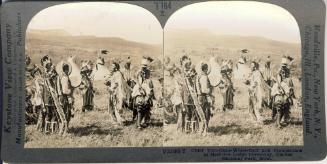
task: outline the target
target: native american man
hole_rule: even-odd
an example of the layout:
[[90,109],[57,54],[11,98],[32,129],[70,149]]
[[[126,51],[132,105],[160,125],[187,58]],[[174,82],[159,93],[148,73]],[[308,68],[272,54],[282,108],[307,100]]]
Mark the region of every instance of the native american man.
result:
[[182,112],[182,118],[183,122],[182,125],[184,125],[186,131],[190,128],[192,129],[194,127],[191,123],[191,125],[187,124],[187,122],[198,122],[198,118],[196,113],[194,101],[198,101],[197,100],[193,100],[191,91],[192,89],[195,93],[193,94],[196,94],[196,85],[195,85],[197,74],[194,67],[193,68],[191,60],[188,56],[184,55],[180,60],[180,61],[182,68],[182,76],[181,93],[183,109]]
[[212,109],[214,102],[214,96],[212,95],[212,91],[213,87],[210,83],[210,81],[208,75],[210,71],[209,68],[208,64],[201,62],[201,71],[199,75],[197,76],[195,86],[196,84],[196,89],[197,93],[198,101],[205,115],[205,117],[206,129],[204,129],[206,132],[208,127],[211,115]]
[[[186,115],[181,113],[185,112],[181,93],[180,73],[176,67],[174,63],[173,64],[168,56],[165,60],[164,74],[164,78],[162,78],[163,83],[162,88],[163,89],[162,93],[164,93],[162,100],[162,103],[167,111],[171,111],[169,112],[164,113],[168,115],[170,114],[168,113],[175,113],[177,116],[177,129],[183,131],[185,126],[185,116]],[[167,118],[165,121],[168,122]]]
[[38,117],[36,129],[43,132],[45,124],[46,111],[44,107],[42,96],[44,86],[43,88],[43,86],[44,84],[41,73],[39,70],[35,75],[34,83],[35,89],[35,91],[33,99],[33,103],[35,111],[37,111]]
[[264,79],[266,83],[270,86],[272,86],[273,82],[272,80],[273,76],[271,68],[271,61],[270,56],[268,56],[266,62],[265,61],[265,66],[263,72]]
[[[153,88],[153,84],[151,78],[151,73],[149,67],[148,69],[149,63],[153,61],[153,59],[148,57],[144,57],[141,62],[142,67],[140,71],[137,75],[137,82],[133,89],[132,96],[134,100],[135,107],[138,113],[137,118],[137,128],[140,128],[139,129],[148,125],[150,121],[151,112],[151,108],[153,107],[154,92]],[[144,124],[142,124],[143,118],[144,120]]]
[[46,55],[41,60],[41,65],[42,65],[44,69],[43,78],[44,83],[46,83],[46,81],[48,81],[47,85],[43,85],[43,87],[42,92],[43,90],[42,98],[44,106],[46,111],[45,122],[45,131],[46,133],[49,132],[48,126],[50,123],[50,130],[54,130],[54,125],[57,124],[58,119],[56,113],[56,107],[54,101],[50,92],[51,89],[57,91],[57,81],[58,75],[57,73],[50,57]]
[[290,70],[288,66],[288,62],[289,63],[287,58],[283,57],[282,60],[282,65],[277,76],[277,82],[273,85],[272,92],[271,94],[273,98],[273,102],[272,106],[273,106],[272,118],[275,119],[276,116],[276,123],[277,127],[281,128],[281,121],[283,117],[285,122],[287,123],[290,117],[290,109],[293,104],[294,92],[294,86],[292,80],[290,76]]
[[67,63],[64,63],[61,65],[62,73],[57,82],[57,84],[59,100],[63,108],[67,122],[68,126],[71,118],[72,117],[73,117],[72,112],[74,109],[74,104],[73,89],[74,89],[71,84],[71,82],[69,76],[72,70],[71,65]]
[[227,66],[223,66],[221,69],[221,77],[222,77],[219,83],[218,84],[219,89],[220,87],[221,94],[222,92],[223,103],[222,107],[223,111],[226,111],[226,109],[230,109],[230,110],[234,108],[234,90],[232,81],[229,75],[230,71],[231,71]]
[[262,75],[260,71],[259,70],[259,64],[256,62],[254,60],[251,64],[251,71],[252,71],[249,82],[248,81],[249,87],[249,112],[252,118],[259,123],[263,123],[263,118],[261,114],[262,103],[264,98],[264,90],[266,86]]
[[125,122],[121,115],[123,111],[123,108],[127,106],[129,104],[130,96],[130,89],[121,71],[120,70],[120,65],[116,62],[115,61],[112,65],[112,70],[111,68],[112,76],[110,77],[109,84],[108,82],[109,86],[110,97],[109,104],[111,107],[109,107],[109,111],[111,116],[113,120],[114,121],[121,125]]
[[92,72],[92,70],[90,66],[89,66],[87,62],[84,62],[80,72],[82,76],[82,80],[80,85],[79,88],[81,90],[83,99],[82,112],[89,111],[93,110],[94,106],[94,102],[93,101],[94,95],[93,84],[91,79],[90,76]]
[[38,122],[37,121],[37,112],[34,107],[32,100],[33,97],[35,92],[34,83],[35,74],[38,72],[39,72],[39,68],[35,65],[31,64],[31,58],[27,55],[25,59],[26,69],[25,67],[26,77],[26,88],[25,92],[26,92],[25,102],[26,108],[25,106],[26,121],[25,119],[26,124],[30,124]]

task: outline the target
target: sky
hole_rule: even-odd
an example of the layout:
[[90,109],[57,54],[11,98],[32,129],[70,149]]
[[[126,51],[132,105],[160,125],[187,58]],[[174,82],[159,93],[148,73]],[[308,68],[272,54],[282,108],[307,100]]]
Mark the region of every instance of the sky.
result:
[[206,2],[196,3],[182,8],[173,14],[169,19],[165,26],[165,29],[207,29],[216,34],[229,35],[256,36],[263,37],[275,40],[296,43],[300,43],[300,35],[299,28],[295,19],[288,11],[276,5],[266,3],[238,1],[227,2],[227,1],[216,2]]
[[[202,2],[186,6],[175,12],[168,20],[164,29],[205,29],[220,35],[231,35],[254,36],[264,37],[270,39],[294,43],[300,43],[300,35],[299,28],[293,16],[286,10],[278,6],[266,3],[238,1],[224,1],[218,2],[213,1],[211,2]],[[119,37],[127,40],[151,44],[162,44],[162,29],[158,20],[148,11],[138,6],[128,4],[107,2],[90,2],[86,3],[72,3],[53,6],[43,10],[36,15],[31,21],[28,27],[30,29],[63,29],[73,35],[91,35],[101,37]]]
[[73,35],[89,35],[101,37],[119,37],[127,40],[151,44],[162,44],[162,29],[158,20],[148,11],[138,6],[120,3],[102,2],[89,2],[85,3],[72,3],[54,6],[44,9],[33,17],[27,29],[40,29],[44,30],[49,29],[63,29]]

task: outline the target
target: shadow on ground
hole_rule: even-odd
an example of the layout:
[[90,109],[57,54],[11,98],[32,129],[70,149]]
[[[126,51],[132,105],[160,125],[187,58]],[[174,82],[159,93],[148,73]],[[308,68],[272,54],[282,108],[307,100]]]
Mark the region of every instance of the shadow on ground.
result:
[[[148,126],[155,127],[163,127],[163,121],[158,119],[151,119],[151,120]],[[136,128],[137,120],[131,121],[133,120],[127,120],[124,122],[124,126],[135,126]]]
[[291,125],[298,125],[302,126],[303,125],[303,121],[301,119],[297,118],[291,117],[291,119],[289,123]]
[[149,125],[149,126],[156,127],[163,127],[163,121],[159,119],[152,119]]
[[257,134],[263,132],[259,129],[261,128],[254,128],[256,127],[250,128],[245,128],[240,125],[234,123],[229,125],[223,126],[217,126],[209,127],[209,132],[211,132],[218,135],[223,135],[235,133],[240,134]]
[[88,136],[93,134],[100,135],[109,135],[116,136],[122,134],[121,130],[123,129],[119,128],[111,128],[109,127],[105,129],[100,127],[96,125],[86,125],[88,126],[78,127],[71,127],[68,132],[69,133],[73,134],[77,136]]
[[[298,125],[302,126],[303,125],[303,121],[295,119],[296,118],[292,118],[289,122],[289,123],[284,126],[291,125]],[[276,120],[268,119],[264,121],[264,123],[265,125],[276,124]]]

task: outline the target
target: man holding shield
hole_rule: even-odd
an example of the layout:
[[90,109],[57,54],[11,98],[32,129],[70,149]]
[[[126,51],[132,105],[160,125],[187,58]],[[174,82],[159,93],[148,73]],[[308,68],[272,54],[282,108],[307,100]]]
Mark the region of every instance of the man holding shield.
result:
[[72,113],[74,101],[73,95],[73,89],[69,76],[71,74],[72,68],[70,64],[65,62],[63,62],[60,67],[62,68],[61,72],[62,71],[58,81],[57,82],[58,88],[58,92],[59,100],[63,108],[64,112],[67,122],[68,126],[71,118],[72,117],[73,117]]

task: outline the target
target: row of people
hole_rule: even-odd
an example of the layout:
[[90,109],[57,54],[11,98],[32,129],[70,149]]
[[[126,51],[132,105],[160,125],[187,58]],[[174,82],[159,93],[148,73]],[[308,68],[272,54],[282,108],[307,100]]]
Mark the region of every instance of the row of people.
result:
[[[206,132],[213,109],[215,109],[215,96],[213,93],[213,88],[218,86],[222,97],[222,110],[230,109],[234,109],[234,93],[235,91],[232,80],[233,72],[231,61],[226,60],[222,65],[220,69],[220,77],[217,83],[210,80],[210,65],[201,61],[200,68],[197,72],[188,55],[183,55],[180,60],[181,67],[176,66],[169,58],[165,59],[165,81],[163,89],[165,93],[166,108],[172,108],[177,114],[177,128],[183,131],[195,131]],[[294,92],[294,86],[292,82],[292,78],[290,72],[290,66],[294,59],[290,57],[283,57],[280,69],[274,75],[270,67],[271,60],[267,60],[264,71],[260,71],[258,62],[252,61],[250,65],[250,71],[244,79],[244,83],[248,85],[249,101],[248,105],[249,113],[252,119],[260,123],[265,122],[261,110],[264,105],[272,109],[272,118],[276,121],[276,125],[281,129],[281,120],[289,120],[290,109],[293,104]],[[206,125],[202,126],[198,124],[204,121]],[[243,59],[242,61],[247,61]]]
[[[165,61],[165,76],[162,81],[163,99],[171,102],[165,104],[172,104],[174,109],[178,114],[178,128],[185,130],[196,127],[200,131],[205,133],[208,128],[210,118],[215,107],[215,96],[213,92],[213,87],[219,87],[223,99],[222,110],[234,109],[234,88],[232,80],[232,62],[227,60],[223,63],[220,69],[220,79],[213,84],[209,77],[210,71],[210,65],[204,62],[200,63],[200,70],[196,71],[194,64],[193,65],[189,56],[185,55],[180,58],[180,67],[176,67],[168,58]],[[61,62],[60,67],[56,69],[49,56],[44,56],[41,60],[41,67],[33,66],[29,57],[26,58],[26,73],[27,81],[35,81],[35,86],[34,93],[30,88],[31,84],[27,82],[26,110],[27,118],[37,117],[37,127],[47,132],[60,124],[67,128],[71,119],[74,115],[74,97],[73,93],[75,88],[80,88],[83,99],[82,111],[92,110],[95,106],[93,101],[94,95],[93,82],[91,77],[92,69],[90,62],[83,62],[80,72],[82,78],[80,84],[74,87],[71,85],[70,76],[72,67],[69,63]],[[137,128],[145,127],[149,122],[154,98],[154,88],[149,67],[152,59],[148,57],[143,57],[141,65],[141,69],[137,74],[135,79],[132,78],[130,69],[131,63],[129,59],[124,66],[124,70],[122,71],[118,62],[113,62],[108,76],[105,83],[108,87],[108,108],[111,119],[119,124],[123,124],[124,120],[121,114],[123,110],[127,108],[133,111],[133,120],[137,119]],[[259,122],[263,122],[263,118],[261,114],[262,105],[268,102],[268,106],[272,108],[272,118],[276,119],[276,123],[280,128],[282,117],[285,121],[289,119],[290,108],[293,103],[294,93],[294,88],[289,67],[293,59],[289,57],[282,57],[282,67],[278,71],[276,78],[272,78],[270,67],[270,59],[265,63],[265,72],[259,70],[259,64],[256,62],[251,62],[251,71],[245,82],[249,87],[249,112],[252,118]],[[36,99],[34,107],[31,102],[31,98],[33,94]],[[32,119],[25,119],[28,121],[34,120]],[[269,77],[266,72],[270,72]]]
[[[56,131],[58,128],[61,133],[67,132],[70,120],[74,115],[75,99],[74,90],[79,89],[82,96],[82,112],[93,110],[94,106],[94,100],[95,92],[93,86],[92,69],[90,61],[83,61],[80,71],[81,79],[78,85],[73,86],[70,76],[72,72],[72,65],[68,62],[60,62],[55,66],[50,57],[46,55],[41,60],[41,67],[31,64],[31,60],[27,55],[26,60],[26,105],[26,124],[36,123],[39,130],[47,133]],[[108,88],[108,106],[110,118],[116,123],[123,124],[124,120],[120,113],[127,108],[133,110],[133,120],[137,117],[137,127],[141,128],[145,126],[142,120],[147,124],[150,122],[150,111],[153,104],[152,100],[154,97],[153,85],[150,75],[149,64],[153,60],[150,58],[144,58],[142,61],[142,68],[137,75],[137,79],[133,80],[128,74],[128,62],[126,63],[124,72],[121,71],[119,63],[113,62],[111,70],[105,82]]]
[[132,121],[137,120],[137,127],[142,128],[148,125],[150,121],[151,109],[153,106],[154,92],[154,88],[153,83],[151,77],[151,72],[149,68],[149,64],[154,60],[148,57],[144,57],[141,62],[141,70],[137,74],[134,80],[130,68],[131,64],[129,60],[125,63],[124,67],[124,71],[121,70],[119,63],[115,62],[112,64],[110,76],[106,80],[105,84],[108,86],[109,100],[109,112],[110,116],[113,120],[119,124],[123,124],[125,121],[121,115],[124,108],[127,108],[133,111],[133,116]]

